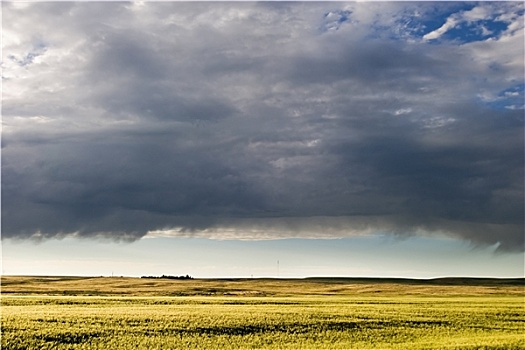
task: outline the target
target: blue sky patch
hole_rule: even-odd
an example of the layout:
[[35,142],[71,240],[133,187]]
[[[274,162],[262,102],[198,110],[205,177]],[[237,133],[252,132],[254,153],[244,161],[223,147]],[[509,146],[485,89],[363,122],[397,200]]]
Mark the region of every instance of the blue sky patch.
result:
[[350,21],[350,16],[352,12],[348,10],[336,10],[325,13],[323,17],[323,23],[321,26],[321,30],[324,31],[334,30],[338,30],[343,23]]
[[525,102],[524,98],[525,84],[522,83],[506,89],[499,92],[494,100],[486,101],[485,100],[485,104],[494,109],[525,109],[524,102]]
[[399,33],[402,38],[406,36],[425,39],[431,43],[454,42],[460,44],[477,41],[481,41],[490,38],[498,38],[508,27],[509,23],[499,19],[499,14],[488,11],[484,19],[480,13],[474,14],[470,11],[476,12],[476,9],[483,11],[482,5],[475,3],[447,3],[443,5],[436,5],[433,11],[429,11],[423,14],[418,13],[417,8],[404,16],[397,22],[400,27]]
[[508,24],[500,21],[482,20],[483,21],[470,22],[472,23],[465,22],[458,24],[456,27],[449,30],[441,36],[441,40],[454,41],[460,43],[464,43],[485,40],[492,37],[499,37],[501,33],[508,28]]

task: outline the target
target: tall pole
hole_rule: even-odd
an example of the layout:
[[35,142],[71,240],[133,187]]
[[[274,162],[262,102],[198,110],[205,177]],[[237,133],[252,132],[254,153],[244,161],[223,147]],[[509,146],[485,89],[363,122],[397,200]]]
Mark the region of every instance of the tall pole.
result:
[[277,260],[277,277],[280,277],[279,266],[279,260]]

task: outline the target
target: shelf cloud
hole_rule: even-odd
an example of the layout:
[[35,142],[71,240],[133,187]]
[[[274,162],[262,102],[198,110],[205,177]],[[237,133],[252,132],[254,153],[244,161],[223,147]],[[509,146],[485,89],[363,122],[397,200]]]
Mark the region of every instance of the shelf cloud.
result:
[[500,251],[524,251],[524,132],[523,3],[331,3],[205,3],[165,2],[147,3],[9,3],[3,3],[2,238],[43,239],[69,235],[130,241],[147,236],[190,236],[220,239],[335,238],[378,233],[397,235],[449,235],[481,246],[496,245]]

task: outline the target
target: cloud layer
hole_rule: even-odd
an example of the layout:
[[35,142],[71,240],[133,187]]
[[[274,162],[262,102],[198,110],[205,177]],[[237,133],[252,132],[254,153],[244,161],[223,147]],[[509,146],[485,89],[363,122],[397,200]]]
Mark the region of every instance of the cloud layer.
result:
[[523,125],[523,4],[518,2],[468,4],[450,3],[119,3],[60,3],[3,4],[3,33],[2,233],[4,238],[41,238],[71,235],[133,240],[147,235],[193,235],[225,239],[260,239],[290,237],[341,237],[378,232],[397,234],[447,234],[481,245],[497,244],[502,251],[524,250]]

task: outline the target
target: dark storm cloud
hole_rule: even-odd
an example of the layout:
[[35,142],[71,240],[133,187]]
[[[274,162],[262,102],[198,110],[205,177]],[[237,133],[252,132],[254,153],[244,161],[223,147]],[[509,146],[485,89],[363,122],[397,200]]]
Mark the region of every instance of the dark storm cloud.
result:
[[[132,240],[148,234],[189,235],[218,238],[255,239],[290,237],[341,237],[379,232],[397,235],[426,234],[447,234],[481,245],[497,245],[504,251],[523,251],[523,110],[507,104],[501,91],[523,84],[523,52],[510,47],[523,46],[522,33],[514,27],[523,21],[510,4],[506,15],[510,30],[488,42],[430,44],[401,23],[414,4],[274,3],[145,3],[69,3],[61,7],[54,3],[24,5],[6,4],[2,156],[2,231],[4,238],[46,238],[73,235]],[[349,14],[347,19],[332,26],[328,12]],[[430,14],[447,3],[427,7]],[[34,57],[25,65],[18,64],[25,57]],[[416,4],[423,16],[426,6]]]

